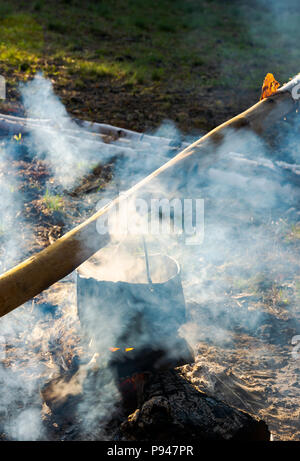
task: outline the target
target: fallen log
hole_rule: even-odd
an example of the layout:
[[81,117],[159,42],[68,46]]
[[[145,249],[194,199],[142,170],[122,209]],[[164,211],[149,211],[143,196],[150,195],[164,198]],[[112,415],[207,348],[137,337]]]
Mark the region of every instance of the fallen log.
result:
[[260,132],[271,123],[296,109],[297,104],[291,93],[292,88],[299,83],[299,78],[295,79],[273,95],[259,102],[244,112],[219,126],[192,144],[130,189],[125,193],[113,200],[83,223],[72,230],[59,239],[55,243],[6,272],[0,278],[0,316],[4,315],[27,301],[70,273],[97,251],[108,243],[109,235],[101,235],[97,232],[96,225],[98,219],[103,219],[107,213],[124,200],[137,194],[143,194],[163,182],[168,180],[170,185],[167,198],[171,198],[188,184],[190,171],[195,176],[198,172],[198,167],[213,163],[215,159],[214,155],[220,147],[224,139],[233,142],[236,149],[237,142],[242,143],[241,130]]
[[[126,147],[126,145],[138,144],[145,147],[153,146],[166,148],[172,144],[172,139],[168,138],[144,134],[105,124],[96,123],[78,119],[71,119],[72,123],[70,123],[70,119],[66,118],[65,123],[62,121],[63,125],[59,126],[56,121],[43,119],[36,119],[26,118],[4,114],[0,114],[0,129],[2,133],[11,135],[20,133],[24,135],[35,129],[51,130],[60,131],[67,137],[83,137],[87,140],[94,142],[106,143],[112,140],[117,147]],[[188,143],[183,143],[184,148],[188,146]]]
[[6,136],[20,135],[25,136],[34,132],[39,132],[40,137],[50,139],[56,136],[57,132],[66,141],[71,145],[76,145],[80,142],[80,146],[84,146],[84,152],[94,152],[93,162],[99,162],[98,166],[103,166],[103,163],[113,158],[134,157],[138,154],[143,154],[148,156],[150,152],[157,151],[159,146],[159,152],[155,155],[158,161],[157,166],[161,164],[189,145],[187,142],[178,142],[175,146],[171,139],[163,137],[152,136],[126,130],[108,125],[89,122],[66,118],[67,119],[62,121],[62,125],[58,125],[51,120],[23,118],[4,114],[0,114],[0,134]]

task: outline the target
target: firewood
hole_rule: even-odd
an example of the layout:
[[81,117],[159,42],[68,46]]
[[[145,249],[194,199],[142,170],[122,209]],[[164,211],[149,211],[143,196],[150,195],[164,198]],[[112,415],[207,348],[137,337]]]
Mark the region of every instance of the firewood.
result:
[[118,439],[122,441],[164,441],[169,443],[196,442],[208,440],[241,440],[246,441],[255,440],[266,441],[270,440],[270,433],[265,422],[255,418],[195,389],[181,374],[179,368],[153,375],[144,385],[142,395],[142,400],[138,408],[122,423],[118,432]]
[[[124,200],[137,194],[144,194],[149,187],[154,187],[167,181],[171,185],[168,198],[184,188],[189,181],[189,174],[197,175],[197,169],[205,165],[214,163],[215,158],[214,154],[224,139],[235,142],[241,143],[243,139],[243,130],[260,132],[266,128],[269,123],[273,124],[277,120],[296,109],[297,105],[291,94],[292,83],[290,82],[287,89],[283,88],[272,96],[259,102],[244,112],[219,126],[188,147],[119,197],[113,200],[83,223],[72,230],[59,239],[55,243],[3,274],[0,278],[0,317],[22,304],[70,273],[102,247],[108,243],[109,239],[108,235],[100,235],[96,229],[96,223],[99,218],[103,219],[107,213]],[[296,78],[295,85],[299,83]]]
[[[122,389],[123,396],[116,398],[114,408],[106,415],[104,421],[99,414],[99,439],[123,441],[139,441],[164,442],[175,445],[195,442],[220,440],[239,441],[270,441],[270,432],[265,422],[218,399],[213,396],[197,390],[182,374],[180,367],[155,373],[146,373],[135,377],[135,384],[139,399],[132,400],[129,387]],[[84,428],[79,422],[82,417],[78,410],[84,401],[87,391],[97,407],[101,401],[101,395],[104,385],[109,383],[103,370],[87,368],[52,379],[42,388],[41,393],[43,399],[51,411],[48,423],[48,438],[53,437],[53,424],[59,425],[60,440],[66,438],[84,440],[90,434],[83,434]],[[135,405],[128,407],[128,402]],[[67,427],[68,433],[64,432]]]

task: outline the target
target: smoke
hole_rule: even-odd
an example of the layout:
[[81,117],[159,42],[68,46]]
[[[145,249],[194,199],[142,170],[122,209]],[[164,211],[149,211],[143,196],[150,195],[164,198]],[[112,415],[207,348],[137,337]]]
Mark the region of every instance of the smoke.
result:
[[295,17],[299,12],[299,2],[296,0],[288,0],[284,1],[280,0],[277,0],[270,2],[266,0],[258,0],[257,2],[261,7],[263,11],[269,13],[271,21],[276,28],[277,33],[280,35],[279,41],[288,39],[288,35],[290,35],[297,32],[296,26],[297,22],[297,18]]
[[[287,158],[285,151],[296,143],[295,125],[285,132],[284,144],[270,145],[268,141],[246,130],[228,131],[221,145],[204,152],[202,156],[181,164],[174,174],[164,175],[162,181],[158,180],[143,194],[163,198],[203,198],[205,203],[205,237],[202,245],[194,246],[184,245],[177,235],[145,235],[149,252],[161,251],[176,257],[182,267],[182,275],[186,300],[189,306],[190,322],[181,328],[182,334],[192,343],[203,340],[222,345],[234,342],[234,332],[239,330],[259,337],[262,324],[276,321],[266,303],[260,302],[274,290],[282,291],[281,280],[298,271],[297,259],[293,259],[287,237],[289,232],[298,219],[299,193],[298,180],[299,156],[297,149],[292,149],[292,154]],[[124,268],[132,256],[132,248],[128,240],[122,245],[127,247],[127,253],[113,248],[110,254],[106,252],[105,279],[109,278],[107,272],[111,272],[110,280],[115,282],[117,276],[124,273]],[[131,210],[130,219],[139,223],[139,228],[147,227],[145,221],[149,218]],[[121,213],[121,220],[113,222],[112,230],[117,241],[123,219]],[[137,248],[141,245],[141,237],[136,235]],[[136,183],[136,177],[131,169],[131,178]],[[124,162],[122,173],[126,172],[126,162]],[[134,272],[140,267],[136,264]],[[170,352],[173,346],[169,343]]]
[[29,409],[22,411],[19,415],[14,417],[10,423],[6,430],[10,433],[13,440],[24,441],[35,441],[41,439],[41,411],[38,407],[37,409],[29,408]]
[[[299,149],[291,147],[299,144],[294,125],[286,134],[284,145],[276,144],[276,154],[267,142],[247,131],[229,132],[220,146],[211,146],[202,156],[192,157],[169,176],[165,174],[145,194],[161,198],[202,198],[205,203],[205,235],[202,245],[187,245],[181,235],[145,235],[149,256],[161,253],[174,257],[179,263],[189,321],[181,326],[180,333],[192,346],[201,340],[220,345],[234,344],[236,331],[261,337],[261,326],[275,317],[262,301],[284,277],[288,278],[299,269],[287,237],[299,219],[299,166]],[[103,428],[120,399],[113,372],[107,365],[111,358],[109,348],[118,346],[117,340],[126,334],[129,342],[134,336],[134,349],[144,346],[149,338],[142,328],[139,338],[128,333],[134,324],[132,305],[124,303],[121,295],[112,303],[112,294],[117,282],[126,280],[132,282],[147,285],[147,278],[143,243],[141,235],[122,239],[116,232],[109,247],[101,252],[103,265],[98,268],[100,281],[106,282],[107,293],[102,292],[97,298],[87,290],[82,301],[86,311],[85,340],[79,345],[80,328],[74,296],[73,280],[64,281],[49,304],[57,308],[51,310],[45,301],[27,305],[0,319],[0,335],[8,351],[0,375],[3,392],[0,399],[0,411],[6,422],[3,429],[8,438],[16,440],[39,440],[47,437],[41,417],[43,402],[40,392],[47,381],[62,378],[50,392],[53,402],[63,402],[68,397],[78,396],[78,404],[73,408],[84,438],[96,439],[108,437]],[[50,166],[52,182],[48,186],[62,191],[71,188],[97,162],[104,162],[118,152],[114,167],[114,179],[106,190],[92,193],[89,199],[92,204],[115,197],[167,161],[189,142],[171,122],[167,122],[153,134],[137,137],[127,144],[118,140],[108,145],[73,122],[54,93],[50,82],[39,76],[24,86],[22,92],[28,117],[44,119],[43,124],[36,124],[24,141],[24,148],[29,156],[41,158]],[[17,143],[7,138],[1,148],[0,192],[3,198],[0,205],[1,226],[4,230],[1,240],[1,269],[5,270],[12,262],[24,257],[24,239],[15,220],[27,234],[33,231],[22,215],[26,199],[14,174],[5,174],[12,165],[12,158],[22,154]],[[180,316],[180,309],[175,302],[170,320],[158,322],[162,317],[149,313],[144,307],[151,304],[153,293],[140,290],[135,306],[136,312],[146,312],[146,322],[155,326],[170,357],[176,357],[173,334],[173,317]],[[79,364],[75,372],[66,362],[69,356],[78,354]],[[136,211],[130,217],[140,225],[149,217]],[[155,283],[165,268],[161,263],[157,279],[152,267],[149,272]],[[161,311],[172,300],[172,292],[167,301],[161,296]],[[293,151],[290,156],[280,155],[284,150]]]
[[[205,200],[205,237],[202,245],[190,247],[182,244],[180,240],[163,236],[146,236],[150,250],[159,248],[177,258],[182,265],[185,296],[191,307],[192,324],[190,331],[196,343],[196,338],[221,344],[233,341],[232,332],[240,330],[258,336],[262,323],[275,320],[265,306],[259,305],[259,301],[276,285],[281,291],[281,278],[298,272],[297,259],[292,258],[290,245],[287,240],[288,233],[299,218],[299,183],[295,161],[299,161],[298,151],[294,149],[289,160],[282,149],[296,143],[295,129],[291,129],[284,141],[284,146],[277,144],[275,154],[274,147],[248,131],[229,132],[220,146],[204,153],[203,158],[191,159],[190,164],[180,166],[180,170],[170,178],[165,174],[162,182],[156,181],[150,192],[160,197],[198,197]],[[189,331],[186,326],[182,330],[189,341]],[[283,157],[290,161],[284,169],[282,161]]]
[[260,78],[262,80],[266,73],[270,72],[274,73],[276,79],[282,84],[293,76],[299,72],[298,61],[299,22],[300,6],[298,0],[275,0],[271,2],[264,0],[256,0],[253,5],[247,5],[247,13],[241,9],[241,15],[243,15],[244,27],[256,51],[257,61],[257,65],[253,55],[254,62],[249,70],[254,74],[256,64],[261,70],[262,74]]
[[[0,211],[0,240],[1,244],[0,251],[0,269],[2,273],[17,262],[24,250],[25,242],[32,234],[30,223],[26,222],[21,214],[24,204],[23,196],[20,192],[20,182],[18,179],[18,171],[13,162],[14,157],[13,154],[14,147],[12,142],[4,140],[0,146],[0,192],[1,196]],[[18,231],[16,231],[16,221],[19,224]]]
[[[298,220],[299,192],[298,186],[290,182],[291,176],[279,166],[280,162],[274,161],[273,150],[253,135],[249,138],[246,131],[240,134],[240,153],[231,152],[230,134],[221,147],[215,164],[204,171],[202,178],[198,176],[189,191],[193,188],[195,194],[201,193],[205,201],[205,237],[202,247],[192,249],[193,257],[192,264],[186,260],[192,255],[188,248],[183,256],[185,263],[185,292],[187,299],[191,300],[194,319],[198,327],[198,338],[217,344],[225,344],[233,340],[231,336],[235,330],[259,336],[259,327],[267,321],[275,321],[260,301],[272,286],[281,285],[280,280],[283,274],[288,277],[299,270],[297,260],[291,257],[290,247],[285,237],[291,227]],[[248,149],[244,149],[248,141]],[[278,145],[278,153],[282,148]]]
[[[130,149],[122,146],[105,144],[99,136],[88,133],[71,120],[62,104],[53,92],[52,83],[39,75],[21,88],[24,105],[31,127],[28,134],[18,139],[6,137],[1,144],[1,167],[0,188],[2,199],[0,207],[1,237],[1,273],[26,257],[34,239],[32,222],[25,217],[24,210],[28,200],[28,190],[22,182],[18,161],[42,159],[49,169],[50,180],[43,186],[61,195],[65,189],[69,189],[98,163],[104,163],[114,155],[116,146],[119,157],[116,167],[118,174],[117,183],[136,180],[138,175],[143,176],[165,162],[170,148],[167,143],[162,153],[150,161],[148,155],[151,149],[156,152],[157,142],[154,147],[143,141],[136,140]],[[27,304],[1,319],[0,330],[3,364],[1,371],[1,382],[3,391],[0,401],[1,413],[5,414],[4,436],[16,440],[38,440],[47,437],[41,418],[43,399],[40,393],[47,381],[52,380],[67,370],[68,342],[71,335],[70,351],[76,355],[76,339],[78,335],[78,321],[75,302],[63,293],[59,308],[51,303]],[[102,335],[100,384],[90,387],[91,371],[85,362],[93,363],[93,352],[88,351],[83,357],[73,380],[59,383],[55,390],[55,399],[62,402],[67,395],[81,396],[77,414],[83,432],[98,438],[100,424],[108,415],[118,399],[118,394],[113,377],[107,368],[108,350],[115,340],[111,332],[107,337],[107,324],[115,323],[115,334],[121,330],[120,319],[112,315],[108,319],[102,319],[103,330]],[[116,185],[107,195],[116,195]],[[136,151],[142,145],[139,159]],[[61,341],[67,345],[57,346]]]
[[29,148],[35,155],[46,160],[52,172],[57,186],[61,186],[65,189],[69,189],[75,184],[77,179],[81,177],[91,170],[94,165],[108,158],[109,150],[102,144],[100,149],[98,141],[86,137],[83,130],[69,117],[64,106],[54,92],[51,82],[38,74],[34,79],[21,87],[21,93],[23,102],[28,118],[43,120],[44,124],[39,124],[31,129],[30,136],[26,141]]
[[40,355],[32,353],[36,344],[33,337],[33,330],[37,323],[29,306],[23,306],[19,310],[8,315],[1,319],[0,331],[3,340],[1,345],[2,349],[0,369],[0,381],[2,390],[0,399],[1,431],[8,439],[19,440],[40,440],[43,436],[43,428],[41,422],[41,411],[42,403],[37,388],[37,384],[45,372],[45,368],[40,361]]

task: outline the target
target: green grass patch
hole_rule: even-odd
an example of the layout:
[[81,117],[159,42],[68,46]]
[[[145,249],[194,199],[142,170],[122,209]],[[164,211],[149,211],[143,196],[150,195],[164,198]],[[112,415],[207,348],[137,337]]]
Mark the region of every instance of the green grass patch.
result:
[[44,71],[45,75],[55,79],[57,85],[70,81],[70,91],[75,87],[80,91],[85,91],[85,82],[107,79],[132,86],[137,85],[146,89],[153,85],[169,88],[179,87],[190,88],[210,87],[240,91],[259,91],[266,72],[273,72],[281,83],[299,71],[300,51],[298,44],[300,37],[300,5],[290,0],[280,7],[275,16],[273,3],[266,3],[262,12],[256,1],[184,0],[115,0],[97,2],[73,0],[38,0],[32,1],[0,0],[0,73],[6,76],[9,84],[14,85],[17,80],[29,78],[38,70]]
[[47,189],[45,194],[43,198],[43,200],[47,208],[51,211],[61,211],[64,207],[64,201],[62,196],[56,195],[51,194],[48,189]]

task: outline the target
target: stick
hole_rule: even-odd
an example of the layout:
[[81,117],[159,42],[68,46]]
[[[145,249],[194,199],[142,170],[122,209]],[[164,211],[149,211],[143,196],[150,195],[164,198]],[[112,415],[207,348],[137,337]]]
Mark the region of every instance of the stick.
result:
[[[288,90],[279,91],[274,95],[259,102],[244,112],[219,126],[188,147],[126,192],[112,201],[80,225],[69,232],[45,249],[3,274],[0,278],[0,316],[4,315],[21,305],[70,273],[97,251],[108,243],[109,239],[108,235],[100,235],[96,229],[97,220],[104,217],[106,213],[125,199],[132,197],[137,193],[145,193],[149,187],[155,186],[155,180],[162,181],[161,184],[168,179],[173,185],[170,195],[178,190],[178,185],[188,184],[190,170],[194,176],[196,168],[203,165],[203,161],[214,163],[214,153],[224,139],[225,135],[230,139],[236,140],[235,135],[237,131],[243,128],[260,132],[270,122],[272,123],[295,109],[296,105],[289,88]],[[204,157],[205,152],[211,154]]]

